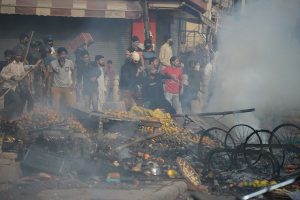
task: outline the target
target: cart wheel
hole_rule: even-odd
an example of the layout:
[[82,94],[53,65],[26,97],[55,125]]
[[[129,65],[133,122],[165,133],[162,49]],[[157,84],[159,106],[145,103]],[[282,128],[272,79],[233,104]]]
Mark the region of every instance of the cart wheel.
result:
[[263,151],[261,155],[261,158],[257,161],[255,165],[249,166],[251,170],[255,173],[261,177],[259,178],[269,179],[280,176],[279,175],[279,166],[277,160],[273,157],[271,153]]
[[[225,130],[217,127],[213,127],[204,131],[201,136],[198,145],[198,150],[199,158],[204,159],[205,159],[208,152],[212,149],[218,148],[222,148],[224,147],[224,143],[225,137],[227,133]],[[200,134],[199,131],[198,133]]]
[[244,145],[243,146],[244,157],[246,161],[248,166],[251,167],[255,165],[260,159],[262,155],[263,147],[263,143],[261,138],[259,134],[266,131],[254,131],[247,137]]
[[279,165],[282,167],[286,164],[293,164],[291,163],[285,163],[286,157],[290,157],[289,154],[294,155],[299,155],[300,153],[300,127],[297,126],[293,124],[282,124],[278,126],[272,131],[272,133],[269,141],[270,147],[270,151],[278,161]]
[[216,173],[224,172],[230,170],[233,164],[232,154],[231,150],[221,148],[217,148],[210,151],[207,155],[205,165],[205,169],[209,171],[218,172]]
[[240,125],[236,125],[231,128],[226,135],[225,140],[225,147],[228,149],[234,149],[245,143],[246,140],[249,135],[255,131],[255,129],[248,125],[244,124],[238,124]]

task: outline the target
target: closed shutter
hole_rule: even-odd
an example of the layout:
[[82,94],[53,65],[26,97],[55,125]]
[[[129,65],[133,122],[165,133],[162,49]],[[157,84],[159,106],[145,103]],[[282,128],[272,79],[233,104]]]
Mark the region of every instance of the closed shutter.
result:
[[118,72],[121,66],[124,62],[125,56],[125,50],[129,47],[130,43],[130,37],[131,25],[129,20],[118,20],[108,24],[105,22],[100,24],[104,26],[99,26],[99,30],[95,33],[91,33],[95,41],[89,48],[90,56],[93,61],[95,56],[99,54],[104,56],[106,61],[108,60],[112,60],[114,66],[117,72]]
[[[35,30],[34,39],[42,41],[44,36],[50,34],[54,37],[54,44],[55,48],[62,47],[69,47],[69,42],[82,32],[86,32],[90,33],[95,41],[88,49],[88,50],[93,61],[96,55],[100,54],[104,56],[106,61],[110,59],[112,60],[117,73],[124,61],[125,57],[125,50],[130,46],[131,26],[131,21],[127,19],[104,19],[82,18],[45,17],[15,16],[6,15],[0,22],[4,24],[5,29],[0,29],[0,60],[3,60],[3,53],[5,49],[11,49],[18,44],[18,35],[22,32],[30,33],[30,30]],[[69,57],[74,61],[76,60],[73,52],[69,52]],[[30,21],[32,24],[26,24],[22,21],[23,17],[25,21]],[[7,22],[14,21],[15,24]]]

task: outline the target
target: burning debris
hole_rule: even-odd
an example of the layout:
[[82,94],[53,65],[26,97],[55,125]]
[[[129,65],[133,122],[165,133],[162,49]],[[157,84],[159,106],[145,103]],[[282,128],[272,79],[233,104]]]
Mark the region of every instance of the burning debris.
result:
[[[72,177],[92,185],[93,188],[103,184],[111,185],[110,187],[130,185],[137,187],[144,181],[156,181],[170,179],[185,179],[191,190],[215,193],[246,193],[256,189],[275,185],[282,180],[286,172],[290,174],[298,171],[298,162],[292,162],[290,151],[297,152],[297,143],[293,150],[286,148],[290,137],[298,137],[299,128],[294,125],[282,125],[272,131],[264,132],[255,129],[251,132],[245,132],[242,125],[226,130],[216,127],[194,133],[184,128],[179,124],[168,114],[159,109],[150,110],[134,106],[129,112],[118,112],[92,113],[84,120],[91,120],[98,123],[100,119],[103,124],[103,132],[100,133],[83,125],[78,112],[74,112],[69,118],[63,119],[49,108],[37,108],[15,122],[5,122],[1,128],[3,135],[3,146],[8,151],[14,151],[18,153],[18,159],[22,161],[24,168],[33,168],[39,172],[46,172],[64,177]],[[111,127],[122,123],[123,130],[119,128],[119,132],[110,132],[107,128],[108,123]],[[276,159],[283,159],[282,151],[286,157],[287,165],[280,167],[276,164]],[[18,148],[5,147],[5,141],[18,144]],[[269,133],[270,145],[260,142]],[[43,157],[43,162],[37,162],[36,157]],[[275,174],[280,170],[282,178]],[[49,176],[43,176],[45,180],[50,180]],[[277,143],[273,142],[272,135]],[[279,147],[285,150],[280,151]],[[147,131],[150,126],[151,131]],[[50,160],[52,164],[47,164]],[[272,166],[275,168],[265,168]]]

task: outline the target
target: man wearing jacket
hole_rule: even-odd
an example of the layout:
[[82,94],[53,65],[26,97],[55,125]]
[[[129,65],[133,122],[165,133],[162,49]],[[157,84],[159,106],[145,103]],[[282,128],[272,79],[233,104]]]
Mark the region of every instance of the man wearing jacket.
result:
[[120,84],[119,86],[121,94],[121,100],[124,101],[126,109],[129,110],[135,103],[134,97],[139,85],[140,79],[139,80],[140,75],[144,72],[144,70],[140,62],[140,57],[138,53],[134,51],[133,51],[130,58],[126,59],[125,64],[121,67],[120,80]]
[[81,54],[82,67],[81,65],[82,71],[82,78],[83,82],[82,84],[83,88],[82,92],[84,97],[85,107],[89,110],[92,104],[92,109],[95,113],[96,112],[98,111],[98,86],[97,79],[100,75],[100,71],[95,63],[92,63],[90,60],[89,52],[85,51]]
[[166,99],[164,95],[163,82],[165,80],[170,78],[169,76],[160,74],[156,68],[152,67],[149,71],[149,73],[142,86],[142,95],[145,105],[150,109],[158,109],[156,108],[162,109],[171,114],[175,114],[176,112],[175,110],[170,103]]

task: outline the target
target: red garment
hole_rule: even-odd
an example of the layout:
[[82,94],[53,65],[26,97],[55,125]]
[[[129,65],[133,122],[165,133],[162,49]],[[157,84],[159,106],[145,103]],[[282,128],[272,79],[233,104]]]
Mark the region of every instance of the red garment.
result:
[[182,74],[182,69],[179,67],[175,67],[167,66],[161,70],[162,73],[168,75],[174,75],[176,76],[176,80],[172,79],[165,80],[165,91],[169,93],[175,94],[179,94],[180,90],[180,82]]

